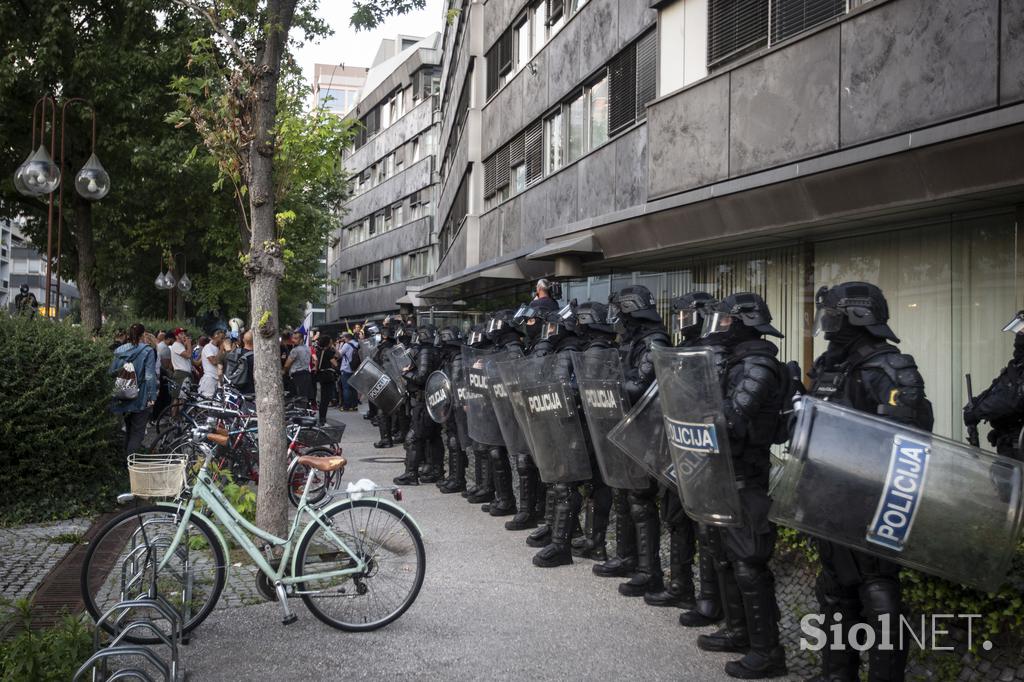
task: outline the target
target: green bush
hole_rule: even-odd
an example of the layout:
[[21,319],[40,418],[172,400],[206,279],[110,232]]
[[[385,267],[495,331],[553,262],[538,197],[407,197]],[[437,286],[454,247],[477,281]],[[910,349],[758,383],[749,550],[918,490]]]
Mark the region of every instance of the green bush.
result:
[[106,344],[92,341],[78,327],[41,320],[0,317],[0,347],[5,355],[0,365],[0,491],[0,524],[68,518],[111,507],[113,496],[126,488],[126,467],[121,451],[121,434],[118,420],[109,410],[113,379],[106,374],[112,357]]
[[85,624],[72,616],[67,616],[55,627],[42,631],[32,631],[30,606],[27,600],[16,602],[13,617],[21,631],[16,636],[0,644],[0,679],[12,682],[63,682],[70,679],[92,653],[92,634]]

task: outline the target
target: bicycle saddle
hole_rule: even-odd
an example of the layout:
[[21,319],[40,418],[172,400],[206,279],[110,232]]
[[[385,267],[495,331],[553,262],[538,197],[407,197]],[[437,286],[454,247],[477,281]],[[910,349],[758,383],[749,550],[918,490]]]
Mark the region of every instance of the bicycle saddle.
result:
[[344,469],[347,463],[346,458],[339,456],[322,457],[316,456],[299,456],[297,459],[298,464],[313,468],[323,472],[332,472]]
[[318,423],[317,417],[305,416],[296,416],[291,419],[292,424],[303,427],[315,427]]

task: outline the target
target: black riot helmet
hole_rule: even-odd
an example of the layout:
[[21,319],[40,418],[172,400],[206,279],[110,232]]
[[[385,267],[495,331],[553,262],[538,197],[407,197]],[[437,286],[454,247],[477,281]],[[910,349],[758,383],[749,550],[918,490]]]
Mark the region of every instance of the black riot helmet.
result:
[[590,331],[608,334],[615,334],[615,330],[612,326],[608,324],[608,310],[606,305],[600,302],[590,301],[578,305],[576,309],[576,320],[578,328],[578,333],[585,334]]
[[769,335],[784,338],[783,334],[770,324],[772,318],[769,308],[761,296],[752,292],[741,292],[725,297],[705,318],[703,336],[708,337],[739,339],[764,335]]
[[467,345],[474,347],[480,347],[486,344],[487,340],[485,324],[477,324],[472,326],[470,331],[466,338]]
[[714,309],[717,303],[713,296],[703,291],[699,291],[686,294],[671,301],[672,317],[672,332],[677,333],[685,338],[692,335],[698,335],[702,330],[704,320]]
[[427,324],[417,328],[414,333],[414,337],[417,344],[426,346],[427,345],[437,345],[437,329],[432,325]]
[[547,313],[541,331],[541,339],[554,343],[568,335],[575,335],[577,328],[577,322],[574,303],[569,303],[557,311]]
[[363,331],[364,335],[368,338],[381,334],[381,329],[376,322],[369,322],[364,326]]
[[814,329],[815,335],[823,332],[827,337],[840,331],[845,324],[854,327],[864,328],[875,337],[886,339],[899,343],[899,339],[888,325],[889,314],[887,302],[880,288],[875,285],[864,282],[846,282],[832,287],[823,286],[817,291],[815,299],[817,311]]
[[396,329],[396,338],[398,342],[408,345],[415,340],[415,328],[411,326],[399,325]]
[[20,287],[20,293],[24,295],[29,293],[30,288],[28,284],[22,284]]
[[612,325],[619,330],[623,329],[629,320],[646,320],[660,323],[662,320],[656,309],[656,300],[647,287],[640,285],[631,285],[609,296],[607,324]]
[[534,341],[539,338],[545,317],[548,311],[531,305],[523,304],[515,313],[513,317],[513,324],[530,339]]
[[447,326],[438,331],[438,345],[447,345],[458,346],[462,344],[463,340],[463,336],[460,330],[454,326]]
[[1021,310],[1003,327],[1002,332],[1010,332],[1016,334],[1021,334],[1024,330],[1024,310]]
[[394,339],[396,335],[393,327],[386,324],[382,324],[379,328],[379,332],[381,339]]
[[520,335],[514,324],[516,311],[509,309],[503,309],[494,312],[487,324],[486,333],[493,342],[503,334],[510,331]]

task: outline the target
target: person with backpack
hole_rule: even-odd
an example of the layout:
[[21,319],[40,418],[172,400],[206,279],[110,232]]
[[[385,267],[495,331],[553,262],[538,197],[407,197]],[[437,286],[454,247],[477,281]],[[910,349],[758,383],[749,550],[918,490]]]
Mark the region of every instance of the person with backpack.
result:
[[340,360],[340,379],[342,391],[341,411],[358,411],[358,398],[355,391],[348,382],[353,373],[359,368],[361,361],[358,344],[354,339],[352,335],[346,332],[342,334],[342,343],[339,350]]
[[[912,355],[899,352],[899,339],[888,324],[888,303],[879,287],[865,282],[847,282],[831,287],[821,287],[816,294],[815,335],[823,333],[828,345],[824,353],[817,358],[811,371],[811,396],[931,432],[934,421],[932,406],[926,396],[924,380]],[[848,644],[854,640],[853,630],[866,625],[875,634],[867,640],[875,643],[868,650],[868,680],[904,680],[908,651],[901,637],[884,638],[904,614],[899,564],[821,539],[817,540],[821,568],[816,582],[816,594],[827,623],[831,642],[822,649],[822,673],[813,680],[859,680],[860,652]],[[857,447],[850,448],[850,457],[857,457]]]
[[725,623],[717,632],[698,636],[698,649],[745,654],[740,659],[726,663],[725,672],[732,677],[755,679],[787,675],[785,652],[779,637],[779,613],[770,563],[778,530],[768,517],[770,502],[768,487],[772,445],[782,441],[786,428],[786,414],[791,404],[789,372],[777,357],[780,349],[764,336],[784,337],[771,323],[772,316],[766,303],[758,293],[742,292],[727,297],[707,314],[702,341],[714,350],[722,388],[722,406],[742,513],[742,526],[720,528],[720,546],[710,548],[719,554],[715,557]]
[[147,343],[144,337],[146,333],[143,324],[136,323],[129,328],[127,341],[116,349],[108,373],[115,377],[111,408],[114,413],[123,416],[125,423],[125,455],[140,451],[145,435],[148,422],[159,391],[156,370],[157,355],[154,345]]
[[225,381],[245,395],[255,394],[253,375],[253,367],[254,355],[252,330],[242,333],[242,345],[235,348],[228,354],[225,360]]
[[319,388],[318,406],[319,410],[319,423],[322,427],[326,422],[326,416],[333,397],[338,376],[339,359],[333,345],[333,340],[330,335],[320,333],[317,338],[316,369],[315,381]]

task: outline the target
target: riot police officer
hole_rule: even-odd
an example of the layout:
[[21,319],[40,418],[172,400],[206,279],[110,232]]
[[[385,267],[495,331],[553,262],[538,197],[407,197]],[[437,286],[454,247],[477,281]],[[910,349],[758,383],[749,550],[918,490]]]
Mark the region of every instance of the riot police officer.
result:
[[[912,356],[901,353],[896,344],[900,341],[887,323],[889,315],[886,298],[877,286],[862,282],[847,282],[830,288],[824,286],[817,292],[815,334],[824,333],[829,347],[816,361],[810,375],[813,383],[809,393],[816,397],[930,431],[933,425],[932,404],[926,399],[924,383]],[[876,646],[868,651],[869,680],[903,680],[907,655],[899,636],[892,638],[894,648],[884,651],[876,645],[882,641],[882,622],[898,623],[903,609],[898,564],[823,540],[818,540],[821,568],[816,585],[816,593],[831,634],[837,623],[841,628],[844,643],[850,642],[850,629],[862,620],[875,630]],[[847,645],[834,651],[829,644],[822,651],[822,673],[816,680],[852,682],[859,679],[860,653]]]
[[[398,429],[398,414],[388,414],[378,411],[377,416],[380,439],[372,445],[376,448],[390,448],[395,446],[394,434]],[[379,365],[385,366],[384,358],[396,344],[394,338],[394,328],[387,324],[383,324],[379,331],[381,338],[370,359]],[[404,406],[397,409],[404,410]]]
[[[520,530],[536,525],[532,508],[524,505],[532,502],[531,494],[535,494],[537,477],[535,466],[532,475],[521,466],[522,462],[517,461],[520,479],[520,507],[518,512],[513,489],[511,467],[507,448],[503,446],[492,446],[490,450],[490,456],[494,489],[494,501],[481,508],[493,516],[515,516],[504,525],[508,530]],[[524,355],[522,336],[513,323],[515,310],[499,310],[494,313],[488,323],[487,334],[496,349],[508,353]]]
[[[465,416],[459,407],[452,410],[447,421],[442,426],[442,438],[448,454],[448,477],[438,484],[442,493],[449,494],[463,491],[466,487],[465,474],[468,460],[464,444],[468,442],[468,435],[466,431]],[[462,357],[461,348],[463,340],[460,330],[452,325],[441,329],[437,338],[442,369],[455,387],[461,386],[462,378]]]
[[[490,503],[494,498],[495,494],[492,467],[490,455],[490,446],[474,441],[471,448],[474,461],[474,484],[463,491],[463,496],[472,504]],[[482,324],[472,326],[466,341],[466,345],[479,350],[486,350],[494,346],[486,333],[486,325]]]
[[[571,551],[573,556],[592,559],[602,562],[607,561],[606,538],[612,504],[612,489],[602,480],[598,467],[593,467],[594,475],[590,488],[590,501],[591,509],[587,535],[581,535],[573,540]],[[584,353],[596,353],[617,347],[615,342],[617,334],[612,326],[607,323],[607,307],[601,302],[586,302],[577,306],[576,315],[576,332],[584,341]],[[624,554],[635,554],[635,549],[630,552],[628,548],[622,547]],[[632,524],[627,514],[624,519],[631,528]],[[622,533],[629,538],[633,538],[632,533]]]
[[[438,425],[429,417],[426,407],[424,390],[428,376],[440,367],[440,359],[435,343],[436,330],[431,326],[422,326],[415,333],[412,349],[413,364],[402,370],[409,396],[410,414],[410,426],[406,440],[406,458],[405,473],[393,479],[396,485],[417,485],[421,482],[428,483],[434,482],[443,477],[444,450]],[[422,462],[426,463],[425,475],[421,475],[419,467]]]
[[778,611],[774,587],[774,577],[768,564],[774,549],[777,528],[767,520],[769,507],[768,484],[771,444],[784,440],[785,424],[782,414],[789,401],[786,391],[788,376],[785,368],[777,358],[778,348],[763,336],[783,336],[771,323],[772,318],[766,302],[756,293],[744,292],[731,295],[721,301],[705,323],[705,344],[719,347],[724,412],[742,512],[743,526],[721,529],[721,553],[716,559],[726,625],[714,633],[698,637],[698,647],[704,650],[745,653],[742,659],[728,663],[724,669],[731,677],[762,678],[787,674],[785,652],[779,642]]
[[991,445],[995,446],[998,454],[1018,459],[1024,457],[1021,451],[1021,433],[1024,426],[1024,309],[1015,315],[1004,327],[1002,331],[1014,333],[1014,351],[1011,359],[989,387],[963,408],[964,425],[975,428],[980,421],[987,421],[992,426],[987,438]]
[[[550,524],[549,542],[533,558],[533,565],[544,568],[558,566],[572,563],[571,536],[574,526],[578,526],[578,516],[582,506],[582,496],[577,488],[583,481],[560,481],[550,485],[553,509]],[[576,333],[576,315],[570,304],[559,310],[547,313],[541,334],[541,340],[549,343],[556,360],[554,367],[554,379],[565,386],[574,386],[572,352],[583,351],[586,342]]]
[[[677,488],[663,486],[661,493],[661,518],[669,532],[670,546],[670,580],[662,592],[645,594],[645,603],[654,606],[675,606],[687,609],[695,609],[695,597],[693,584],[692,567],[696,551],[697,524],[687,516],[683,508]],[[678,337],[678,347],[695,347],[703,344],[700,338],[706,311],[712,309],[717,302],[707,292],[693,292],[672,300],[672,327],[674,336]],[[702,594],[711,603],[717,604],[717,589],[712,588],[712,595]],[[717,581],[711,567],[710,577],[702,579],[702,587],[708,580]],[[701,552],[702,556],[710,552]]]
[[[626,530],[621,547],[628,554],[631,540],[625,519],[631,518],[635,542],[635,563],[621,554],[602,564],[595,565],[593,571],[600,576],[631,576],[628,581],[619,585],[619,592],[625,596],[639,596],[664,590],[660,553],[660,525],[656,502],[658,485],[652,478],[646,490],[630,491],[624,495],[620,492],[613,496],[613,504],[616,514],[616,530]],[[652,348],[670,346],[671,342],[657,310],[655,299],[649,290],[640,284],[621,289],[610,297],[608,308],[608,323],[613,325],[621,335],[620,350],[623,357],[624,382],[623,387],[630,404],[636,404],[655,379]]]
[[30,292],[30,288],[28,284],[22,284],[19,289],[19,293],[15,298],[15,311],[19,316],[34,317],[38,309],[38,302],[34,294]]

